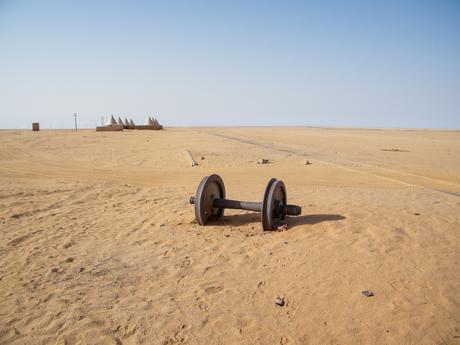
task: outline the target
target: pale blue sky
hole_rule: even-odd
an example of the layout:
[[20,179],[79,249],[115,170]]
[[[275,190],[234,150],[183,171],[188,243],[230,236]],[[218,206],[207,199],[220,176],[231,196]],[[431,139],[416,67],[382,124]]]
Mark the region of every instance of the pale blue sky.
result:
[[140,123],[153,113],[164,125],[307,125],[381,127],[460,128],[460,0],[416,1],[116,1],[38,1],[0,0],[0,128],[30,127],[31,122],[39,120],[43,128],[73,127],[73,112],[78,112],[80,125],[94,126],[110,114],[132,117]]

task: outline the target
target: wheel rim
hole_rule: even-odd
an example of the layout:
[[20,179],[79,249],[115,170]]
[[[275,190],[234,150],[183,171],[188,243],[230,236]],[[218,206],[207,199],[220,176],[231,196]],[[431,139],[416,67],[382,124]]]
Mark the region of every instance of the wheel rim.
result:
[[218,218],[222,216],[225,210],[221,208],[214,208],[213,203],[214,198],[225,198],[225,187],[223,181],[219,175],[214,174],[204,178],[200,183],[197,190],[195,201],[195,214],[198,224],[202,225],[206,225],[210,221]]
[[284,219],[284,213],[279,212],[282,206],[287,204],[287,195],[285,186],[283,182],[279,180],[272,178],[269,182],[265,191],[262,210],[262,224],[264,230],[275,230],[278,226],[281,220]]

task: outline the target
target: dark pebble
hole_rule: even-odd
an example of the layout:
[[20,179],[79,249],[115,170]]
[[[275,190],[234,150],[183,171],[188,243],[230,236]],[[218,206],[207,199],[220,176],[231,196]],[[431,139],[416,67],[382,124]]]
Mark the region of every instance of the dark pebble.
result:
[[361,292],[362,295],[366,297],[370,297],[374,296],[373,292],[369,290],[365,290]]
[[277,297],[275,301],[275,304],[282,307],[283,305],[284,307],[285,303],[284,298],[280,297]]

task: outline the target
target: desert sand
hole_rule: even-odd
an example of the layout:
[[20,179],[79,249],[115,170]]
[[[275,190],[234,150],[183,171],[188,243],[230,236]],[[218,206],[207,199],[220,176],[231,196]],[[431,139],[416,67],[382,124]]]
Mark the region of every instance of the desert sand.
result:
[[[460,344],[460,272],[459,268],[460,194],[460,131],[450,131],[317,128],[244,128],[167,128],[162,131],[97,132],[93,130],[71,131],[0,131],[0,344]],[[201,228],[195,221],[193,206],[188,203],[202,177],[217,172],[224,180],[229,198],[260,201],[269,178],[276,177],[286,183],[289,202],[302,206],[302,216],[287,219],[287,231],[262,232],[258,214],[228,209],[221,221]],[[200,165],[193,168],[183,155],[188,148]],[[274,304],[278,296],[286,298],[283,308]],[[375,296],[363,297],[362,290],[371,290]],[[262,158],[269,159],[270,164],[255,164]]]

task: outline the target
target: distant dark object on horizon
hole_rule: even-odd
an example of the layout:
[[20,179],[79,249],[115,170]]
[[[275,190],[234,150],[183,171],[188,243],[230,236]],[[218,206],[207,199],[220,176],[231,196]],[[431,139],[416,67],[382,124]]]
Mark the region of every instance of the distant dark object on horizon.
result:
[[411,151],[401,149],[393,148],[389,149],[380,149],[381,151],[396,152],[409,152]]

